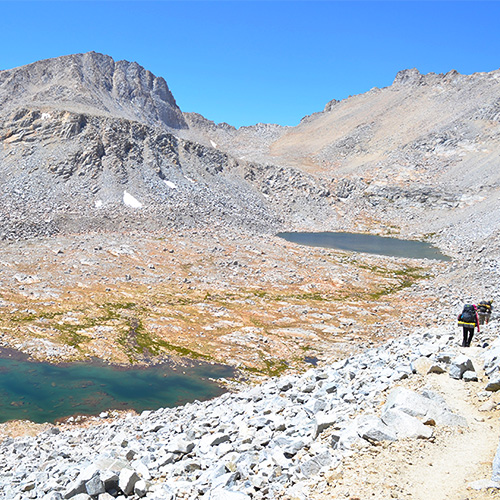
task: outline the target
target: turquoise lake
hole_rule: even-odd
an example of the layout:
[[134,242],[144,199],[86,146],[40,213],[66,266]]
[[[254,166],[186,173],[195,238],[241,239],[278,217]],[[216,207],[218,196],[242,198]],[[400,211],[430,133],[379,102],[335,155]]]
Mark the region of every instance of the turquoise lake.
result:
[[428,243],[424,242],[409,240],[403,240],[395,238],[366,234],[341,232],[282,232],[277,235],[287,241],[308,246],[321,247],[342,250],[397,257],[423,259],[430,259],[443,261],[447,261],[451,260],[449,256],[442,254],[439,249]]
[[95,415],[110,409],[133,409],[138,412],[148,409],[177,406],[196,400],[206,400],[220,395],[226,391],[210,379],[229,378],[234,376],[234,369],[228,366],[192,363],[176,370],[170,365],[165,364],[144,368],[130,368],[124,369],[96,363],[76,363],[57,365],[21,360],[6,356],[0,359],[0,422],[16,419],[26,419],[37,423],[50,422],[73,415]]

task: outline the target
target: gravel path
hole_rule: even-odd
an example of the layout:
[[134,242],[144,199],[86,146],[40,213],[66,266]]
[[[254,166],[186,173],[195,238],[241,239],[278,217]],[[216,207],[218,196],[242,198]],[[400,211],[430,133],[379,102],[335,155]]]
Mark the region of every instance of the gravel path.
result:
[[403,440],[389,443],[385,442],[354,455],[334,470],[326,472],[310,497],[311,500],[323,500],[340,498],[385,500],[389,498],[420,500],[481,500],[500,498],[500,489],[484,487],[491,479],[493,458],[497,449],[500,431],[497,406],[500,398],[497,394],[491,398],[483,390],[486,378],[482,369],[482,348],[460,349],[472,359],[478,373],[479,381],[466,383],[462,380],[456,380],[444,374],[431,374],[412,377],[405,386],[417,391],[425,387],[441,395],[453,411],[467,418],[468,428],[435,427],[433,438],[429,440]]

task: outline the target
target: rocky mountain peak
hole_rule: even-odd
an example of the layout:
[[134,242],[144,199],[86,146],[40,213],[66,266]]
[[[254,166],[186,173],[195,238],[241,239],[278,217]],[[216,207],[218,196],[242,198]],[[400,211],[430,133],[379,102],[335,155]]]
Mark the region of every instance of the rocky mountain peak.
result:
[[470,75],[462,74],[453,69],[445,73],[436,73],[432,72],[425,74],[420,73],[416,68],[403,70],[398,72],[394,80],[393,85],[397,87],[402,85],[411,86],[436,86],[443,85],[466,86],[471,83],[485,84],[496,83],[500,77],[500,70],[496,70],[489,72],[478,72]]
[[203,130],[209,130],[213,131],[218,130],[222,130],[232,132],[236,131],[235,127],[224,122],[220,123],[216,123],[213,121],[209,120],[199,113],[191,112],[184,113],[184,117],[190,128],[192,127]]
[[333,99],[330,101],[325,105],[324,112],[328,112],[332,110],[333,109],[335,105],[337,105],[340,101],[336,99]]
[[121,61],[116,62],[109,56],[93,52],[48,59],[10,70],[0,71],[0,106],[5,113],[20,107],[52,108],[75,112],[122,117],[150,125],[161,126],[176,129],[187,127],[185,120],[172,95],[165,80],[156,76],[135,62]]
[[398,72],[394,80],[393,85],[408,84],[413,85],[422,83],[423,75],[415,68],[411,69],[406,69]]

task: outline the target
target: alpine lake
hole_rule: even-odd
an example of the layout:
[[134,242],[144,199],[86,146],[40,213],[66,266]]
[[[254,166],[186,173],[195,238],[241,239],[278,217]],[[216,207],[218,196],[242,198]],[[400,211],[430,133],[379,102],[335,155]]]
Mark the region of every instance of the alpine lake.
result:
[[12,420],[29,420],[37,423],[50,422],[74,415],[95,415],[107,410],[133,410],[140,412],[144,410],[178,406],[196,400],[207,400],[221,395],[226,390],[216,383],[216,379],[229,378],[235,374],[231,367],[194,362],[181,367],[168,364],[162,364],[145,367],[124,368],[105,364],[100,362],[52,364],[43,362],[33,362],[12,353],[3,352],[0,361],[0,423]]
[[401,258],[430,259],[443,261],[447,261],[451,260],[449,256],[442,254],[439,249],[426,242],[410,240],[405,240],[368,234],[341,232],[283,232],[276,235],[288,241],[302,245],[335,249],[340,250],[389,256]]
[[[17,352],[0,351],[0,422],[15,420],[29,420],[37,423],[52,422],[74,415],[95,415],[108,410],[134,410],[139,412],[144,410],[178,406],[195,400],[207,400],[222,394],[225,390],[217,383],[217,379],[234,377],[235,370],[228,366],[206,363],[187,362],[186,366],[179,367],[168,363],[144,367],[118,367],[99,362],[52,364],[44,362],[34,362]],[[333,232],[285,232],[277,235],[287,241],[303,245],[390,256],[401,258],[430,259],[446,261],[451,259],[429,243],[366,234]],[[313,358],[305,360],[314,366],[317,360]]]

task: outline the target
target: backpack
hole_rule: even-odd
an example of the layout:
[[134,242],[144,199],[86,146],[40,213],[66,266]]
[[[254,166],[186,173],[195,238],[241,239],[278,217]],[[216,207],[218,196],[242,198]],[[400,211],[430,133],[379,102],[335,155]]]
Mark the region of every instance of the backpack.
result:
[[483,313],[490,312],[491,310],[491,301],[482,301],[478,303],[478,310]]
[[465,304],[462,312],[460,318],[460,322],[467,323],[475,324],[476,322],[476,312],[473,304]]

